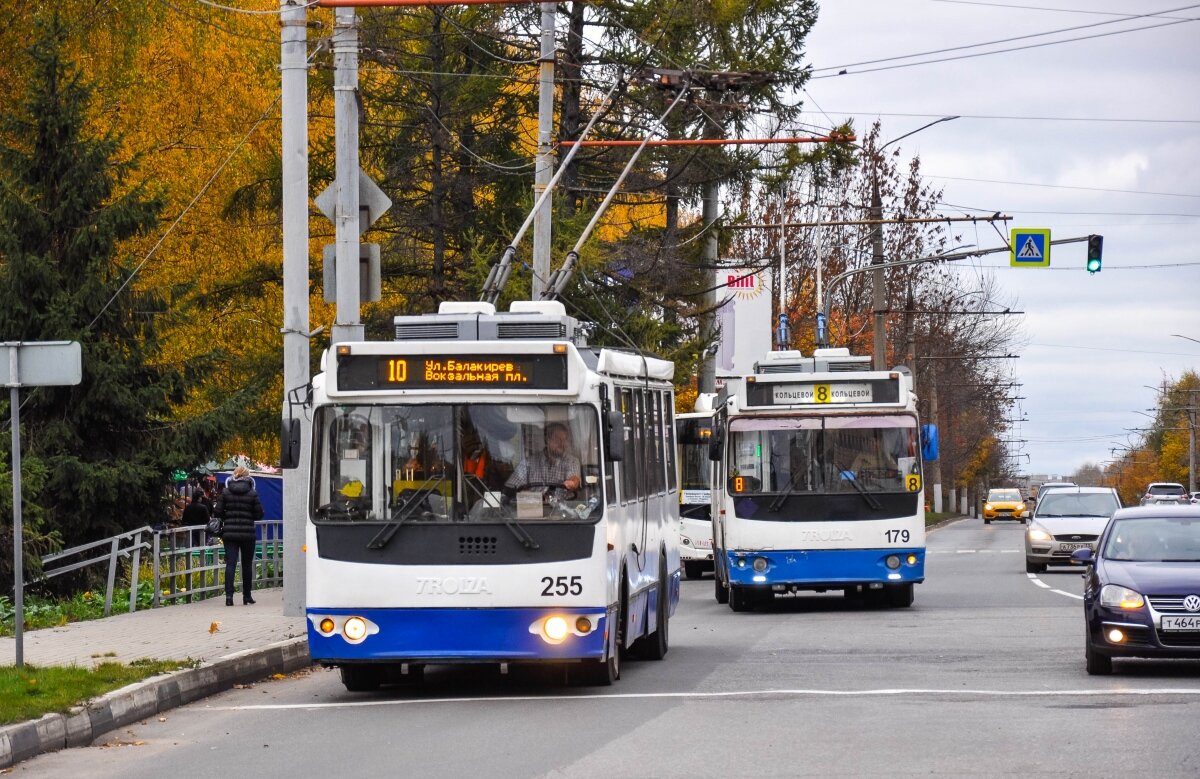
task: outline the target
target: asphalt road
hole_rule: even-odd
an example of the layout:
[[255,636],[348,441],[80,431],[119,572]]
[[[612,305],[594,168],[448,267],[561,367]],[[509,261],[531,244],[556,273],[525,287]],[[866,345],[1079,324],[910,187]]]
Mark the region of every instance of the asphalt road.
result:
[[707,777],[978,775],[1200,776],[1200,662],[1118,661],[1114,677],[1089,677],[1084,670],[1080,573],[1060,568],[1033,578],[1024,572],[1021,525],[966,520],[939,529],[929,536],[928,578],[910,609],[867,608],[831,594],[780,599],[768,610],[738,615],[714,601],[712,579],[683,582],[683,601],[671,625],[671,650],[663,662],[626,662],[618,685],[607,689],[563,687],[554,675],[518,669],[504,677],[495,669],[430,668],[422,688],[355,696],[344,691],[336,671],[315,670],[225,693],[106,737],[97,746],[41,756],[14,768],[19,777],[81,776],[126,779],[225,774],[235,778],[272,776]]

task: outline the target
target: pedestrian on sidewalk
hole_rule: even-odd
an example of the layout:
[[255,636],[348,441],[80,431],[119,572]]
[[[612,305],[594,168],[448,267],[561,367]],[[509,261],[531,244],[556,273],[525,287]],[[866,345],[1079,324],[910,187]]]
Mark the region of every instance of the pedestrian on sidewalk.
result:
[[214,515],[222,519],[223,525],[222,536],[226,551],[225,589],[227,606],[232,606],[236,568],[239,557],[241,558],[242,578],[242,601],[247,605],[255,603],[252,594],[256,537],[256,522],[264,516],[264,510],[246,466],[238,466],[228,480],[216,503]]
[[[182,514],[181,522],[184,527],[199,526],[203,529],[199,532],[204,533],[204,529],[207,525],[210,517],[210,510],[203,500],[203,493],[198,489],[192,493],[191,502],[187,505]],[[189,535],[194,537],[195,531],[189,531]]]

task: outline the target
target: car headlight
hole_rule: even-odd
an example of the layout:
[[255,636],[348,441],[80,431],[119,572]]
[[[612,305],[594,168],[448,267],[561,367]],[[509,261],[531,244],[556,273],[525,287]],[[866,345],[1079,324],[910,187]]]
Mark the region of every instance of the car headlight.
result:
[[993,505],[989,502],[984,504],[984,509],[988,511],[990,511],[993,509]]
[[1023,502],[1022,502],[1017,504],[1016,509],[1019,513],[1025,511],[1026,507],[1025,503]]
[[1141,609],[1144,605],[1144,599],[1141,594],[1131,589],[1117,585],[1109,584],[1102,588],[1100,594],[1100,602],[1102,606],[1130,610]]
[[1049,541],[1053,539],[1052,535],[1045,530],[1039,527],[1030,527],[1027,532],[1028,536],[1031,541]]

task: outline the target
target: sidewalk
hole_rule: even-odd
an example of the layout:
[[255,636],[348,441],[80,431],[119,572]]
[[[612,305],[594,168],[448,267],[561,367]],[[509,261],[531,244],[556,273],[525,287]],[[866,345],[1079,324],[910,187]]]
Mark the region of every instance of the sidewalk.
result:
[[[126,663],[143,658],[199,661],[199,667],[153,678],[105,695],[66,715],[50,714],[37,721],[0,727],[0,769],[45,751],[87,744],[104,732],[229,688],[234,684],[294,670],[310,664],[304,618],[282,616],[282,588],[255,590],[256,605],[242,606],[240,594],[235,595],[235,606],[228,608],[220,597],[189,604],[181,604],[24,633],[24,661],[28,666],[69,665],[89,666],[111,661]],[[15,662],[15,638],[0,638],[0,664],[11,665]]]

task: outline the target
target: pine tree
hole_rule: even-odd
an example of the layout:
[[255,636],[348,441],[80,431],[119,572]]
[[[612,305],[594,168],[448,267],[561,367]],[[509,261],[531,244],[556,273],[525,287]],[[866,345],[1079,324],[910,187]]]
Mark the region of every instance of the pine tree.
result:
[[0,134],[0,340],[78,340],[82,346],[82,383],[74,387],[46,387],[22,390],[22,469],[45,475],[23,493],[26,515],[44,516],[44,528],[58,533],[66,546],[161,520],[172,471],[204,461],[240,421],[241,397],[230,396],[228,407],[181,419],[174,412],[198,384],[195,370],[162,362],[154,319],[168,308],[159,295],[136,288],[137,260],[123,249],[124,244],[157,228],[162,199],[134,178],[137,160],[120,160],[121,139],[113,134],[90,136],[87,122],[92,91],[64,55],[65,28],[55,13],[41,22],[29,53],[33,66],[23,103],[3,118]]

